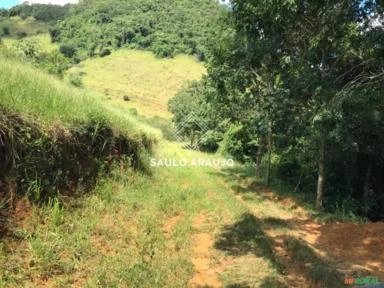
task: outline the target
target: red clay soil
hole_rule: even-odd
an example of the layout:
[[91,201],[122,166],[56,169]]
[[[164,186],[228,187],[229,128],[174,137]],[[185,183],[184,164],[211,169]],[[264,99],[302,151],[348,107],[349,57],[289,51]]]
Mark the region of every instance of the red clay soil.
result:
[[278,202],[295,211],[297,215],[295,218],[288,220],[298,232],[298,236],[304,240],[313,247],[321,254],[333,260],[339,269],[350,277],[357,276],[372,276],[377,277],[384,282],[384,222],[368,223],[364,224],[352,223],[343,223],[319,224],[289,197],[284,197],[277,195],[270,189],[257,184],[250,186],[257,191],[267,199]]
[[325,248],[326,252],[333,257],[339,259],[352,268],[359,267],[369,271],[375,276],[382,278],[384,280],[384,222],[378,222],[376,223],[359,224],[351,223],[329,224],[321,226],[319,230],[320,234],[316,242],[321,247]]
[[11,230],[16,227],[18,228],[27,229],[31,228],[30,225],[30,219],[32,216],[32,206],[27,198],[17,199],[12,201],[15,202],[10,204],[8,209],[0,211],[0,236],[10,236]]
[[[195,233],[194,238],[192,249],[193,249],[192,257],[191,262],[193,263],[195,272],[193,277],[189,282],[189,287],[194,287],[198,288],[203,287],[217,288],[222,286],[219,280],[218,281],[216,270],[212,266],[211,259],[214,242],[210,235],[207,233]],[[199,229],[203,226],[206,221],[206,217],[204,214],[200,214],[193,220],[193,226],[195,229]]]

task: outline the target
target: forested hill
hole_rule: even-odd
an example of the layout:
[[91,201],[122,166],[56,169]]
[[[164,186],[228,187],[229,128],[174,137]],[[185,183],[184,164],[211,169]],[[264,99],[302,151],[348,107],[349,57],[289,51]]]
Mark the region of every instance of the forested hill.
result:
[[178,53],[196,54],[202,61],[204,57],[204,41],[214,33],[213,24],[226,7],[213,0],[171,0],[167,1],[145,0],[105,0],[101,1],[85,0],[71,9],[68,17],[50,32],[54,40],[70,45],[90,56],[104,49],[114,49],[126,46],[153,51],[158,57],[171,57]]

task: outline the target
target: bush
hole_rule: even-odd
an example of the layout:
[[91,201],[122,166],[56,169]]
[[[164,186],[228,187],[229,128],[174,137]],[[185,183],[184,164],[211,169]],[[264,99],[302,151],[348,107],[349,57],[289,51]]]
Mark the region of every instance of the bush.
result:
[[5,36],[9,36],[10,35],[10,31],[9,27],[6,26],[2,28],[3,35]]
[[173,47],[170,45],[165,43],[157,42],[159,43],[155,43],[153,47],[153,52],[157,57],[164,58],[170,58],[174,56],[174,47]]
[[223,140],[220,144],[220,150],[225,153],[232,155],[236,160],[244,162],[254,161],[258,149],[258,145],[252,139],[251,135],[247,129],[243,125],[239,124],[232,124],[224,135]]
[[108,49],[101,49],[100,53],[99,51],[99,56],[102,57],[103,57],[107,56],[111,54],[111,51]]
[[33,60],[37,58],[41,51],[41,49],[38,42],[33,40],[26,39],[24,40],[20,40],[15,42],[12,46],[12,50],[24,56]]
[[28,36],[28,34],[26,32],[22,31],[18,32],[16,34],[17,39],[22,39]]
[[49,33],[51,38],[52,43],[57,42],[59,41],[60,31],[58,28],[54,27],[49,29]]
[[65,56],[69,58],[71,58],[75,55],[76,51],[76,50],[72,45],[66,44],[62,44],[64,45],[61,45],[59,49],[60,53],[61,53]]
[[200,139],[200,148],[202,151],[209,152],[213,153],[217,151],[219,147],[219,145],[218,143],[223,140],[223,136],[221,133],[211,130],[209,131],[207,131]]
[[42,53],[37,56],[37,61],[34,62],[35,65],[47,71],[51,74],[53,74],[57,75],[61,77],[63,76],[64,71],[68,69],[70,65],[70,60],[58,51],[54,51],[50,53]]

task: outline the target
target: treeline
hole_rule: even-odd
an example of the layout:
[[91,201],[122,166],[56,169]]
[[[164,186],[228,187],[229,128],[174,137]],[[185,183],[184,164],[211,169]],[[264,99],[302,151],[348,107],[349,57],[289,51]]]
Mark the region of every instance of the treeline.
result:
[[92,56],[103,51],[124,47],[152,50],[158,57],[171,57],[177,53],[196,54],[200,60],[204,60],[205,42],[215,34],[215,23],[221,12],[225,10],[224,6],[213,0],[197,0],[193,1],[181,0],[158,1],[152,0],[84,0],[70,10],[68,17],[58,24],[56,28],[51,30],[51,35],[53,40],[73,47],[82,54]]
[[7,17],[13,17],[18,16],[25,20],[28,17],[32,17],[39,21],[46,22],[50,22],[54,21],[63,20],[67,15],[71,5],[69,4],[63,6],[48,4],[31,4],[33,5],[21,4],[23,5],[18,5],[11,8],[7,10],[5,9],[1,9],[0,16]]
[[[375,220],[384,219],[384,46],[383,9],[381,1],[335,0],[324,1],[304,0],[286,1],[282,0],[268,1],[234,0],[232,9],[223,20],[220,35],[208,45],[207,75],[202,81],[194,83],[178,94],[169,104],[171,110],[175,115],[174,122],[183,126],[185,137],[199,137],[201,149],[212,151],[219,149],[234,156],[241,161],[255,163],[257,176],[262,176],[269,182],[278,179],[302,195],[309,196],[319,209],[359,214]],[[189,126],[188,119],[201,118],[211,130],[203,134],[192,120]]]
[[32,4],[34,5],[21,4],[8,9],[0,9],[0,38],[4,37],[20,39],[39,34],[48,32],[48,28],[53,27],[59,21],[64,19],[67,15],[71,5],[67,5],[63,6],[47,4]]

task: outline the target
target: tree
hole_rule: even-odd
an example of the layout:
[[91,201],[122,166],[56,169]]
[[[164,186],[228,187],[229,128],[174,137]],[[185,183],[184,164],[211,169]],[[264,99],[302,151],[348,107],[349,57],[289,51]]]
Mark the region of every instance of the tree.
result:
[[[259,159],[261,151],[268,151],[267,158],[277,154],[279,172],[285,181],[296,182],[295,187],[316,190],[316,205],[318,209],[335,207],[348,201],[352,203],[358,201],[369,208],[354,210],[363,215],[378,205],[383,205],[384,184],[379,175],[384,169],[382,137],[380,125],[383,118],[383,99],[378,91],[382,91],[384,31],[375,19],[381,19],[383,12],[381,1],[354,1],[278,0],[270,1],[234,0],[219,36],[207,48],[208,85],[217,91],[204,98],[205,104],[213,106],[222,114],[221,118],[232,123],[239,123],[251,138],[251,142],[260,144],[254,159]],[[240,140],[242,146],[250,142],[249,136],[245,136]],[[369,203],[369,195],[374,196],[374,203]],[[271,173],[267,168],[267,183]],[[268,149],[260,149],[266,145]]]
[[197,54],[200,59],[204,59],[203,48],[207,39],[213,37],[217,20],[225,8],[216,1],[208,0],[197,0],[193,1],[183,0],[170,0],[166,2],[151,0],[106,0],[100,1],[84,0],[69,10],[67,16],[57,25],[58,33],[58,39],[61,43],[74,45],[76,49],[88,51],[91,46],[106,47],[113,49],[125,46],[148,50],[160,57],[171,57],[177,53]]

